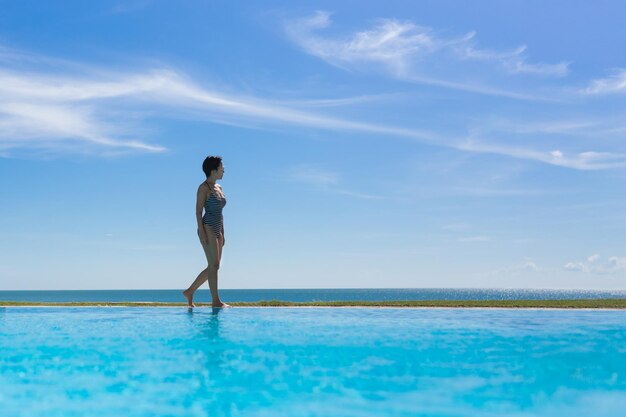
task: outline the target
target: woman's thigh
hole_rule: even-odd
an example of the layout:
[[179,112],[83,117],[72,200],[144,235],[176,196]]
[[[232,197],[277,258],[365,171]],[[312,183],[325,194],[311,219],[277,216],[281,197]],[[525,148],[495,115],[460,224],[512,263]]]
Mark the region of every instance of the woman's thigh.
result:
[[224,236],[220,233],[218,240],[218,246],[217,244],[218,250],[218,261],[221,262],[222,253],[224,244]]
[[205,229],[205,233],[207,237],[208,242],[206,244],[201,242],[205,255],[207,259],[208,265],[219,265],[221,258],[221,254],[223,243],[223,239],[221,235],[216,237],[208,225],[204,225]]

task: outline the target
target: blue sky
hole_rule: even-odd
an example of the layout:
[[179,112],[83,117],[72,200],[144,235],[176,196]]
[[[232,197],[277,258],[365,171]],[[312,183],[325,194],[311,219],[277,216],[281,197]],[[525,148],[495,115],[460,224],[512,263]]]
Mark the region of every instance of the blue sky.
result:
[[207,154],[223,156],[226,242],[220,273],[221,288],[474,287],[543,288],[624,288],[626,281],[626,199],[622,191],[626,175],[626,76],[624,2],[519,1],[323,2],[174,2],[148,1],[1,2],[0,36],[0,289],[184,288],[205,265],[197,236],[194,213],[196,188],[203,179],[201,164]]

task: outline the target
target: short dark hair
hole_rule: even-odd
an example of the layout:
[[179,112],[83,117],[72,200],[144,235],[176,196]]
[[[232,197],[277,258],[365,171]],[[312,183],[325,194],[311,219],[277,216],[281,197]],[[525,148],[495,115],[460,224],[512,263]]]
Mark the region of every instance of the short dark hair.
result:
[[221,156],[209,156],[207,157],[206,157],[202,165],[202,169],[206,176],[208,178],[213,170],[217,170],[222,162],[222,160]]

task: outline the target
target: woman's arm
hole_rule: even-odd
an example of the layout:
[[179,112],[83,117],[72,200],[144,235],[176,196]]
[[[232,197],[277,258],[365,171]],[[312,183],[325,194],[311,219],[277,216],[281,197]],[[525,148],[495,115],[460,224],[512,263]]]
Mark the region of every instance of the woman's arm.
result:
[[206,187],[203,187],[203,185],[200,185],[197,192],[196,212],[196,216],[198,228],[198,232],[201,240],[204,242],[207,240],[204,229],[203,225],[202,214],[204,206],[206,199]]
[[[223,238],[225,236],[224,229],[224,222],[222,217],[221,232]],[[216,183],[216,187],[219,188],[220,193],[222,196],[222,197],[224,196],[223,191],[221,185],[217,184]]]
[[[225,238],[224,225],[224,221],[222,216],[221,232],[223,239],[223,243],[225,243]],[[224,197],[223,191],[221,187],[221,185],[219,185],[220,192]]]

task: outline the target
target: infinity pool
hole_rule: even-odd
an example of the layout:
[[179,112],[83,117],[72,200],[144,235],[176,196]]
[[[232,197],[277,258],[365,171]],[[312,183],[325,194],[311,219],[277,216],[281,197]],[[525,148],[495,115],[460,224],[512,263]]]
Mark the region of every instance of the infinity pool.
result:
[[185,416],[328,416],[626,416],[626,311],[467,309],[335,308],[233,308],[220,311],[200,307],[191,312],[181,308],[8,308],[0,309],[0,413],[4,416]]

